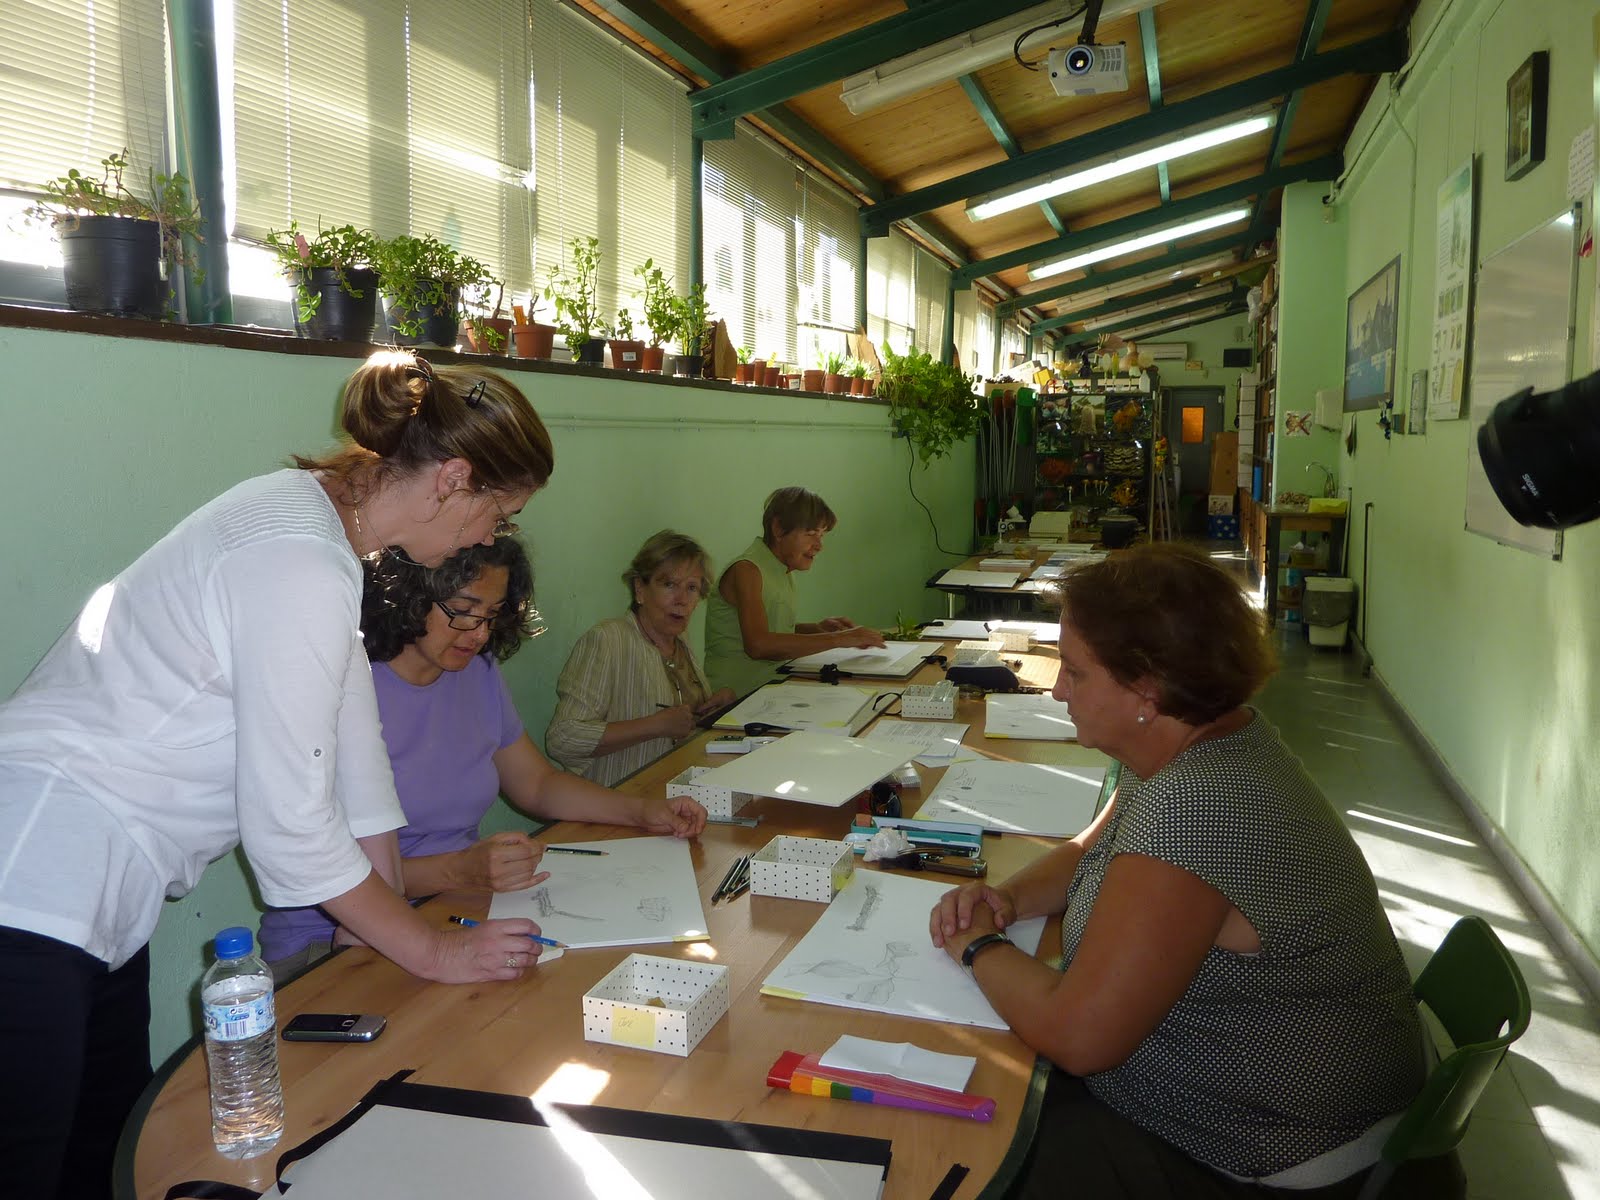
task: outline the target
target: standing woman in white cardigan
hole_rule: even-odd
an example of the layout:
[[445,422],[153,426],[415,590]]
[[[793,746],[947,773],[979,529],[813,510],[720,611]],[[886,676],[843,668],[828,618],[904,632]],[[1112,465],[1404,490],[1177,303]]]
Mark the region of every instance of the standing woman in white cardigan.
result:
[[320,905],[346,928],[417,976],[450,983],[517,978],[537,955],[530,920],[504,921],[446,933],[427,925],[401,898],[396,828],[404,823],[380,733],[373,687],[360,636],[361,560],[383,559],[394,570],[437,565],[462,547],[513,531],[509,520],[547,480],[554,462],[548,433],[523,395],[503,377],[471,367],[434,367],[409,353],[388,352],[372,357],[344,387],[341,424],[352,442],[330,455],[242,483],[198,509],[99,591],[0,712],[0,1165],[11,1195],[83,1197],[109,1195],[111,1159],[124,1118],[149,1078],[148,944],[165,898],[190,891],[206,865],[241,843],[263,898],[270,905]]
[[662,530],[646,541],[621,577],[630,594],[630,613],[602,621],[584,634],[574,646],[557,682],[558,703],[546,732],[546,753],[569,770],[609,787],[672,749],[675,744],[693,734],[700,717],[730,703],[735,698],[730,688],[712,692],[684,637],[692,613],[708,591],[713,577],[709,556],[697,542],[672,530]]

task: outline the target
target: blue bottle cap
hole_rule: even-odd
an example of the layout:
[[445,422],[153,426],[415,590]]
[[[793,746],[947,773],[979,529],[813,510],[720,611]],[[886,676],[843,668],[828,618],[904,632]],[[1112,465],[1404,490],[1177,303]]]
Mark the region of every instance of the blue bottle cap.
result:
[[229,960],[245,956],[251,953],[253,948],[253,935],[247,927],[229,927],[219,932],[215,939],[215,948],[218,959]]

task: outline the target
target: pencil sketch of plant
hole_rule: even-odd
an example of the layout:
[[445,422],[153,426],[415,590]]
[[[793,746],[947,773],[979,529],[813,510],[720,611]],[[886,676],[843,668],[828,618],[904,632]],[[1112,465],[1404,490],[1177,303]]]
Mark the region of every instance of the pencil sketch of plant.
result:
[[663,922],[671,911],[671,903],[667,897],[658,896],[643,898],[637,906],[637,910],[643,918],[656,923]]
[[548,887],[541,887],[534,890],[530,897],[535,905],[538,916],[541,920],[555,915],[583,921],[599,921],[601,918],[565,910],[557,907],[554,899],[550,894]]
[[844,928],[852,931],[863,931],[881,901],[881,889],[879,885],[870,882],[864,884],[866,894],[859,912],[855,920]]
[[828,959],[799,968],[796,975],[816,974],[828,979],[859,981],[845,996],[853,1002],[874,1005],[884,1005],[894,996],[895,980],[901,968],[901,960],[911,956],[916,952],[908,942],[892,941],[885,944],[883,956],[875,965],[867,967],[842,959]]

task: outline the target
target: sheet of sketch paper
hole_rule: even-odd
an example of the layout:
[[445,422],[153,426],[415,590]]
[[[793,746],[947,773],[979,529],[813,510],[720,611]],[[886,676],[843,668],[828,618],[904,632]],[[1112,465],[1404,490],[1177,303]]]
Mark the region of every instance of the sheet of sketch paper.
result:
[[920,722],[885,717],[874,724],[862,740],[875,747],[881,743],[894,743],[916,748],[918,752],[916,761],[931,767],[947,766],[954,758],[981,758],[978,753],[963,746],[962,741],[970,728],[970,724],[951,722]]
[[490,918],[524,917],[536,920],[545,935],[576,948],[661,943],[707,936],[707,923],[696,883],[689,843],[667,836],[584,842],[583,847],[604,850],[603,856],[547,854],[540,864],[551,878],[531,889],[495,894],[490,903]]
[[[833,1005],[997,1029],[1006,1027],[973,980],[941,949],[932,946],[928,931],[929,912],[951,884],[868,870],[858,870],[813,926],[761,986],[764,994]],[[1035,918],[1015,924],[1008,932],[1029,954],[1036,953],[1045,921]]]
[[1063,741],[1076,739],[1076,728],[1070,717],[1069,706],[1046,693],[990,693],[985,699],[985,737]]
[[1075,836],[1091,823],[1105,776],[1104,766],[1059,766],[988,760],[952,764],[915,816],[922,820],[975,822],[989,831],[1063,838]]
[[877,714],[872,704],[878,693],[875,689],[858,687],[846,684],[833,685],[811,682],[788,682],[765,685],[753,692],[737,706],[717,719],[714,727],[738,729],[749,723],[764,723],[781,729],[804,730],[843,735],[854,734]]
[[884,647],[863,649],[849,648],[837,648],[790,660],[786,665],[793,670],[803,672],[816,672],[829,665],[856,675],[902,678],[913,673],[921,666],[928,650],[917,642],[888,642]]

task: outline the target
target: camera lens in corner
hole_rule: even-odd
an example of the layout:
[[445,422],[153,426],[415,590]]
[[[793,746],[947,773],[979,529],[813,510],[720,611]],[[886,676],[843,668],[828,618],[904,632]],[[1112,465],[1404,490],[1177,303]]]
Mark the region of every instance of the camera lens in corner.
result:
[[1095,55],[1092,47],[1081,45],[1071,48],[1065,57],[1065,66],[1068,73],[1074,75],[1081,75],[1091,70],[1095,64]]

